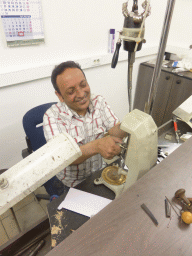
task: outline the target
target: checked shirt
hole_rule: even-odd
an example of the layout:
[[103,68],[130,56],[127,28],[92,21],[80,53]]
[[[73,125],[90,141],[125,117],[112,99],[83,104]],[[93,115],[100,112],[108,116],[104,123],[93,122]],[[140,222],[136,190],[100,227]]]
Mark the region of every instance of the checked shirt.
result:
[[[97,139],[102,138],[107,131],[118,123],[119,121],[103,97],[99,95],[97,96],[91,95],[91,98],[88,110],[85,116],[81,116],[67,106],[64,102],[60,102],[51,106],[44,115],[43,122],[43,128],[46,141],[49,141],[60,133],[67,132],[76,142],[80,146]],[[82,163],[78,165],[72,165],[67,167],[56,175],[58,179],[62,181],[65,186],[71,187],[75,186],[81,182],[93,172],[102,168],[103,161],[101,156],[102,155],[98,154],[91,157]]]

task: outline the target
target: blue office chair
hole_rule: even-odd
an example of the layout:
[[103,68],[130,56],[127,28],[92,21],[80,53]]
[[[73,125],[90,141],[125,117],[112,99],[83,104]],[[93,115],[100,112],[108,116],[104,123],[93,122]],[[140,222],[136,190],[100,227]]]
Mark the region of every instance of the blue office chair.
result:
[[[27,149],[23,149],[22,154],[23,158],[24,158],[30,154],[38,149],[46,143],[45,136],[44,138],[43,125],[42,127],[44,113],[54,104],[57,102],[52,102],[50,103],[43,104],[33,108],[26,113],[23,118],[23,127],[25,131],[26,135]],[[56,176],[52,178],[44,184],[44,186],[49,196],[45,195],[36,195],[37,199],[52,199],[53,197],[57,197],[63,193],[63,184],[62,182],[58,180]]]

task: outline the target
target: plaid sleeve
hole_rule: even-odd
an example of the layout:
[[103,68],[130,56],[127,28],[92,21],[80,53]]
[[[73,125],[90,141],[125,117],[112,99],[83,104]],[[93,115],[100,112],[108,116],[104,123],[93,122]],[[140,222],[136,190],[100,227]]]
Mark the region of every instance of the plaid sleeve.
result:
[[100,110],[101,116],[103,123],[107,129],[108,130],[116,125],[119,121],[119,120],[111,109],[109,105],[106,103],[105,99],[101,96],[100,95],[98,99],[100,102]]
[[45,138],[47,142],[56,136],[60,133],[64,132],[63,131],[67,132],[66,129],[66,127],[59,122],[58,121],[55,117],[51,115],[50,111],[48,111],[44,114],[43,121],[43,129]]

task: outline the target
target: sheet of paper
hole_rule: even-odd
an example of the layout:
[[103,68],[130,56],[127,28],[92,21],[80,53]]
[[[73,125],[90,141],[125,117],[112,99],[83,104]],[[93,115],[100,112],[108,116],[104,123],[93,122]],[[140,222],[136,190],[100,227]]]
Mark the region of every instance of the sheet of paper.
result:
[[80,214],[90,217],[96,214],[111,202],[112,200],[104,198],[100,196],[94,195],[90,193],[79,190],[74,188],[70,188],[68,193],[64,200],[58,207],[59,211],[60,210],[63,208],[67,209]]

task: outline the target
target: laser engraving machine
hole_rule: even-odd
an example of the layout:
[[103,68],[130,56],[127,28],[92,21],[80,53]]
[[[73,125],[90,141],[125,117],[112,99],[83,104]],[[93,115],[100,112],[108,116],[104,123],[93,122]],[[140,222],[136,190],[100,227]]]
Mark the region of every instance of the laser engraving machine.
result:
[[146,17],[150,15],[151,10],[149,1],[145,0],[142,4],[144,10],[140,15],[138,12],[138,1],[133,0],[132,12],[128,12],[127,8],[128,6],[128,2],[124,3],[122,8],[122,12],[125,18],[123,30],[120,33],[118,41],[116,45],[116,50],[113,57],[111,67],[115,68],[118,60],[119,50],[121,45],[121,41],[123,40],[124,46],[124,50],[128,51],[128,85],[129,113],[125,116],[119,128],[128,133],[128,137],[127,141],[123,147],[123,150],[120,156],[120,160],[116,157],[110,161],[106,161],[108,165],[116,161],[117,165],[106,167],[103,171],[101,177],[95,180],[94,183],[98,185],[103,184],[112,190],[118,196],[153,167],[156,163],[157,159],[158,145],[158,131],[155,123],[151,116],[152,109],[157,89],[158,82],[167,39],[171,19],[175,0],[168,0],[167,9],[157,58],[152,79],[150,92],[148,100],[146,103],[145,113],[136,109],[132,110],[132,97],[131,93],[132,87],[132,74],[133,64],[135,60],[135,52],[141,50],[142,44],[144,41],[144,24]]

